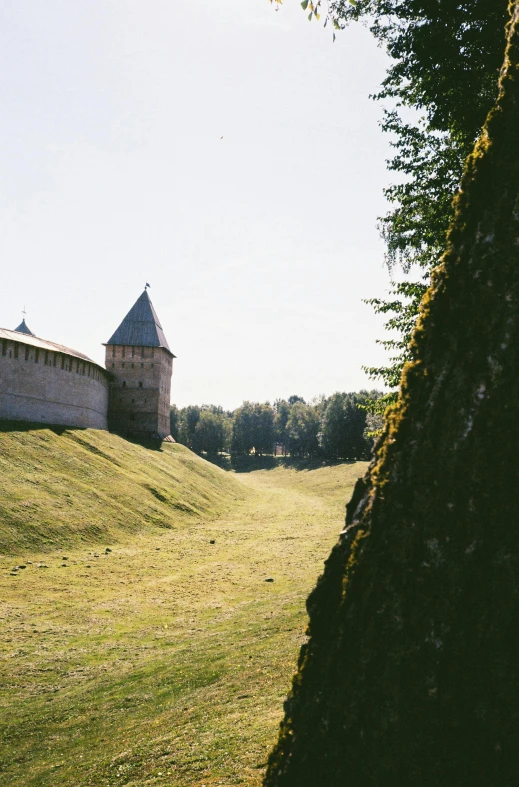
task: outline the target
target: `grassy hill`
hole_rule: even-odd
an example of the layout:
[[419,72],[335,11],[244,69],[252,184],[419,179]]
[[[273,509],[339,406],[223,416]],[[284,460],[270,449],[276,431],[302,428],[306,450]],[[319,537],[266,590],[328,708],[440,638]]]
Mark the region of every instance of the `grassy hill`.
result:
[[172,528],[189,519],[216,516],[248,492],[231,475],[199,458],[183,446],[170,443],[145,447],[105,432],[95,430],[35,428],[3,422],[0,427],[0,552],[14,554],[23,550],[46,550],[88,543],[110,544],[146,527]]
[[[100,433],[70,432],[59,435],[45,430],[1,436],[2,467],[16,500],[34,500],[52,525],[53,506],[69,492],[82,513],[71,527],[66,520],[73,508],[58,509],[61,522],[50,531],[57,542],[63,533],[78,543],[70,549],[49,548],[42,525],[33,539],[46,547],[29,551],[19,529],[13,531],[25,550],[15,557],[0,556],[0,787],[227,787],[231,785],[260,786],[268,752],[272,748],[306,625],[305,601],[343,524],[345,502],[365,463],[301,469],[279,465],[270,470],[226,475],[176,445],[164,447],[162,455]],[[99,533],[85,529],[84,521],[103,523],[103,499],[110,513],[114,535],[125,535],[109,553],[80,542]],[[142,526],[150,506],[173,528]],[[188,512],[158,499],[148,486],[193,507]],[[89,479],[95,479],[95,494],[89,511]],[[17,475],[26,479],[24,497],[16,483]],[[38,516],[33,511],[31,528],[37,529]],[[12,567],[23,562],[26,567],[13,574]],[[119,500],[127,488],[132,500]],[[6,449],[11,463],[6,467]]]

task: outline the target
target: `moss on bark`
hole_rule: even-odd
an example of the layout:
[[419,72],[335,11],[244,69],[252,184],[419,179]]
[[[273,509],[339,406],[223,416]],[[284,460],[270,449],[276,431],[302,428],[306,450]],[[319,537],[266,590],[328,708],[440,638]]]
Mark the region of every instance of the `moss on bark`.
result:
[[425,298],[413,342],[412,361],[405,367],[398,402],[390,413],[372,466],[349,504],[346,527],[308,601],[310,640],[302,649],[278,742],[269,760],[265,787],[380,787],[385,785],[443,787],[470,785],[505,787],[519,782],[519,2],[511,2],[508,43],[497,102],[467,163],[446,252]]

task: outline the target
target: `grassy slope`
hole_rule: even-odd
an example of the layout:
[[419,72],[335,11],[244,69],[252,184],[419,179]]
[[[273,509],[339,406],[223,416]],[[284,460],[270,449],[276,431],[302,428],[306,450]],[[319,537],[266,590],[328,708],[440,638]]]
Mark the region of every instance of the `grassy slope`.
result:
[[[272,747],[306,624],[304,602],[342,525],[345,499],[365,465],[341,465],[302,472],[282,467],[224,478],[243,491],[231,508],[217,516],[188,517],[175,529],[143,528],[97,559],[86,546],[66,551],[67,562],[59,551],[23,555],[28,567],[12,577],[9,570],[16,560],[0,557],[0,673],[0,786],[5,787],[102,787],[106,785],[176,787],[244,784],[259,787],[268,751]],[[41,557],[49,568],[37,568]]]
[[0,431],[0,552],[13,553],[22,549],[40,550],[83,543],[112,543],[147,526],[170,528],[193,517],[212,516],[220,512],[245,491],[230,475],[197,457],[183,446],[165,443],[159,450],[151,450],[101,431],[91,430],[12,429],[11,424],[9,430]]

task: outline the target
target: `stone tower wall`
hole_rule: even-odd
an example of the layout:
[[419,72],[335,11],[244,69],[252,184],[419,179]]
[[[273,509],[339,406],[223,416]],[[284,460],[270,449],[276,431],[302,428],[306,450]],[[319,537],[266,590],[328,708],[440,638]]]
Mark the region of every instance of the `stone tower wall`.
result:
[[159,436],[163,438],[170,434],[170,400],[172,365],[171,355],[164,349],[159,347],[143,347],[106,345],[106,367],[113,377],[111,384],[109,411],[109,428],[119,433],[138,436]]
[[88,428],[107,429],[108,391],[107,374],[97,364],[63,353],[37,348],[25,342],[0,339],[0,419],[25,421]]

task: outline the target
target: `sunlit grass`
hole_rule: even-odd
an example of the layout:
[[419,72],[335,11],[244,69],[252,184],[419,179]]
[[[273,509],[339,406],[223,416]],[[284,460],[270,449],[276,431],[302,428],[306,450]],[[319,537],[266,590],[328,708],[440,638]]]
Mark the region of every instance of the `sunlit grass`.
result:
[[[343,465],[300,472],[283,468],[225,477],[225,482],[241,485],[231,508],[217,515],[184,518],[180,526],[170,529],[146,528],[119,534],[119,541],[0,558],[1,626],[0,667],[3,677],[0,698],[0,784],[11,787],[47,786],[96,787],[103,785],[260,785],[267,754],[274,741],[286,694],[306,625],[305,600],[343,523],[344,503],[364,465]],[[11,575],[11,568],[22,561],[27,567]]]
[[230,475],[200,459],[183,446],[169,443],[158,444],[154,449],[136,444],[102,431],[90,430],[15,429],[4,421],[0,426],[0,552],[10,552],[17,549],[51,549],[57,546],[113,540],[146,527],[172,528],[186,519],[211,516],[220,513],[246,491]]

